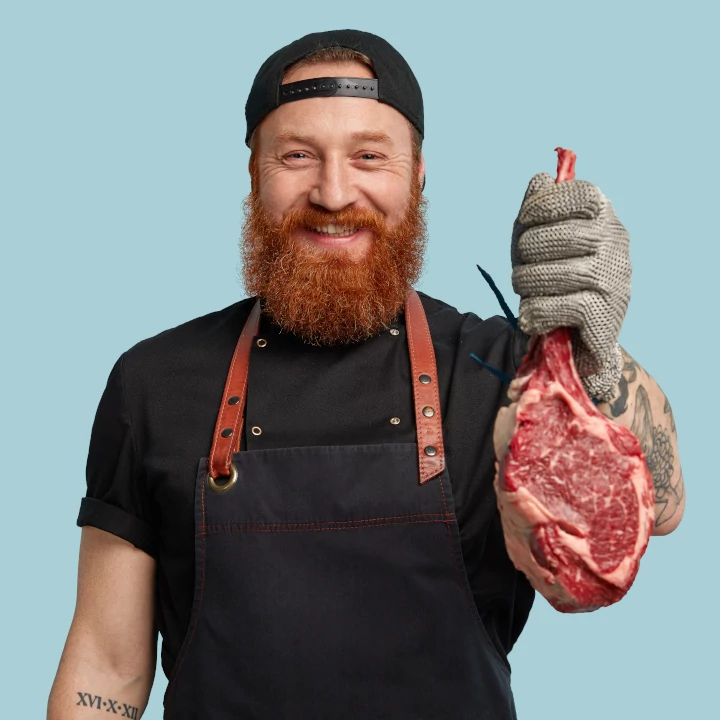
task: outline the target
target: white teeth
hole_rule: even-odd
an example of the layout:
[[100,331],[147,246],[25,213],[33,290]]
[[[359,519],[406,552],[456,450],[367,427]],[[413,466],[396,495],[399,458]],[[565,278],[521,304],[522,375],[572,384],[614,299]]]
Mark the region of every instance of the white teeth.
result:
[[313,227],[312,230],[319,234],[330,235],[338,237],[350,236],[356,232],[358,228],[354,228],[345,226],[337,226],[333,224],[329,224],[321,227]]

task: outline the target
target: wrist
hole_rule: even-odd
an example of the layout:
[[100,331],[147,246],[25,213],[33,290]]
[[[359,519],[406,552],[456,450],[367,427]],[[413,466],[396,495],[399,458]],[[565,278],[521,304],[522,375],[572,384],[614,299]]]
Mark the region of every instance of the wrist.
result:
[[601,402],[609,402],[616,394],[618,385],[622,371],[622,356],[619,344],[616,342],[607,360],[597,373],[583,377],[581,376],[582,383],[586,391],[590,397]]

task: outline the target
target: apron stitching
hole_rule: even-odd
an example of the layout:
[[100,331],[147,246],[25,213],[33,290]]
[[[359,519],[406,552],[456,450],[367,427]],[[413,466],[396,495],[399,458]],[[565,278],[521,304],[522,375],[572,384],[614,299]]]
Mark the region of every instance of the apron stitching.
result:
[[446,532],[451,549],[451,553],[453,561],[453,564],[456,570],[458,582],[460,586],[466,605],[474,621],[479,632],[480,628],[478,624],[478,619],[476,616],[476,612],[472,606],[462,579],[452,538],[449,524],[446,524]]
[[[168,687],[166,704],[168,706],[174,690],[181,672],[183,664],[188,655],[198,623],[201,609],[204,592],[205,569],[206,549],[206,541],[205,534],[201,533],[202,541],[201,552],[202,556],[200,586],[200,592],[193,625],[184,653],[179,663],[177,671],[174,676],[170,687]],[[203,527],[205,522],[205,484],[203,481],[201,493],[201,514]]]
[[468,595],[468,591],[463,580],[455,551],[450,528],[450,522],[445,524],[447,534],[451,547],[451,552],[458,579],[466,604],[483,643],[489,645],[495,656],[500,662],[501,666],[509,676],[509,670],[504,659],[503,660],[494,644],[488,635],[476,606],[473,597]]
[[[228,449],[224,459],[225,464],[229,464],[231,462],[233,446],[233,442],[228,443]],[[246,372],[241,393],[241,398],[246,398],[246,391],[248,380],[249,372]],[[245,411],[245,403],[244,401],[240,417],[241,418]],[[235,363],[235,358],[233,358],[233,367]],[[236,425],[239,426],[239,423]]]
[[[469,612],[472,618],[483,643],[488,643],[494,653],[495,657],[499,659],[502,667],[508,672],[507,667],[493,643],[490,639],[484,626],[473,597],[468,595],[468,589],[463,581],[451,533],[450,522],[445,523],[446,532],[451,548],[451,553],[458,579],[459,584]],[[445,503],[445,495],[441,476],[440,482],[443,499]]]
[[[467,590],[463,581],[452,537],[449,523],[446,523],[446,533],[450,544],[453,563],[456,570],[458,581],[468,609],[475,622],[478,630],[482,633],[479,623],[479,618],[476,607],[474,607],[474,600],[471,605],[471,600],[468,596]],[[444,505],[446,500],[442,479],[440,483]],[[447,505],[446,512],[447,514]]]
[[[441,415],[441,410],[439,394],[439,374],[435,357],[433,343],[428,324],[427,321],[422,324],[422,331],[427,339],[427,343],[432,355],[432,359],[435,365],[435,381],[432,387],[432,390],[435,404],[437,408],[437,412]],[[438,440],[438,451],[444,452],[442,432],[440,437]],[[432,435],[432,428],[428,426],[428,432]]]
[[374,523],[355,526],[337,527],[307,527],[300,524],[284,526],[280,528],[259,529],[267,526],[260,525],[256,526],[251,525],[238,527],[238,526],[227,527],[226,529],[208,531],[207,527],[197,535],[204,536],[211,534],[218,534],[222,532],[246,532],[261,533],[286,532],[307,531],[311,532],[334,531],[339,531],[363,529],[375,527],[385,527],[412,524],[426,524],[430,523],[443,524],[453,521],[449,519],[423,520],[412,520],[404,522],[380,523]]
[[420,513],[395,516],[384,516],[369,518],[360,518],[343,521],[316,521],[294,522],[270,523],[261,522],[255,523],[247,523],[243,522],[237,523],[213,523],[201,526],[204,528],[229,526],[232,525],[266,525],[271,526],[300,525],[316,525],[339,524],[345,524],[359,522],[364,522],[421,517],[442,517],[448,513]]
[[[411,358],[411,370],[414,405],[414,412],[417,413],[417,409],[419,405],[419,399],[414,372],[417,368],[416,363],[416,358],[414,338],[412,332],[407,332],[407,338],[409,351]],[[425,429],[422,425],[416,421],[416,431],[418,441],[423,440],[419,444],[424,445]],[[419,458],[420,473],[423,473],[426,463],[425,459],[420,453]]]
[[[439,485],[440,485],[441,494],[443,503],[445,516],[447,517],[448,515],[447,505],[446,498],[444,490],[444,484],[442,480],[442,476],[441,476]],[[453,512],[453,516],[454,518],[454,514]]]
[[[210,463],[214,456],[219,436],[220,436],[218,432],[214,433],[213,441],[209,458]],[[221,414],[225,407],[226,398],[225,396],[227,391],[223,391],[223,396],[221,402]],[[236,354],[238,353],[233,353],[233,355],[229,372],[232,373],[235,364]]]
[[[214,457],[219,435],[218,431],[214,435],[210,456],[210,460]],[[232,376],[233,372],[239,353],[234,352],[232,358],[229,372],[229,376]],[[228,451],[225,456],[225,464],[229,461],[232,455],[233,444],[232,440],[228,446]],[[221,415],[225,409],[225,404],[227,400],[226,391],[223,391]],[[241,397],[244,397],[248,379],[247,377],[248,373],[246,373],[241,394]]]

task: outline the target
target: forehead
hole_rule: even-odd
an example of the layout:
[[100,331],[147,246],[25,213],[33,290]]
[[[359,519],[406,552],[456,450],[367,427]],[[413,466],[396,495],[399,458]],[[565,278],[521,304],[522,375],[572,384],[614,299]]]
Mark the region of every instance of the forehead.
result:
[[[343,143],[363,135],[387,136],[389,144],[400,151],[407,152],[412,142],[411,132],[404,116],[392,107],[373,99],[350,97],[307,98],[282,105],[267,115],[258,128],[258,139],[261,146],[275,146],[281,139],[293,136],[300,136],[321,144]],[[292,68],[282,81],[286,83],[321,77],[345,77],[374,78],[373,70],[362,63],[353,61],[340,63],[319,63]]]

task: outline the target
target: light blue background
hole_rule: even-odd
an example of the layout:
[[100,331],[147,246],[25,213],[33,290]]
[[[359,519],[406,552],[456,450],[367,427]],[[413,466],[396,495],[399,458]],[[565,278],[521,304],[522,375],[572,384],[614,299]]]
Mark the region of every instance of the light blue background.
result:
[[[495,301],[474,266],[486,266],[516,308],[510,284],[509,234],[527,183],[538,170],[554,172],[556,144],[578,152],[577,176],[593,181],[609,196],[632,237],[633,296],[620,341],[657,379],[673,403],[688,493],[686,517],[675,535],[652,540],[633,590],[619,605],[585,616],[560,616],[540,597],[511,659],[520,719],[715,718],[718,663],[717,461],[718,175],[718,11],[714,2],[436,2],[431,5],[383,2],[4,2],[0,22],[0,65],[2,76],[0,226],[1,239],[3,512],[0,671],[4,717],[44,718],[46,700],[73,612],[79,530],[75,528],[91,422],[110,368],[120,353],[142,338],[240,299],[237,243],[248,184],[243,111],[248,89],[260,63],[280,46],[310,31],[353,26],[383,35],[405,55],[424,88],[431,240],[422,290],[485,317],[499,312]],[[160,718],[165,679],[159,671],[146,718]]]

